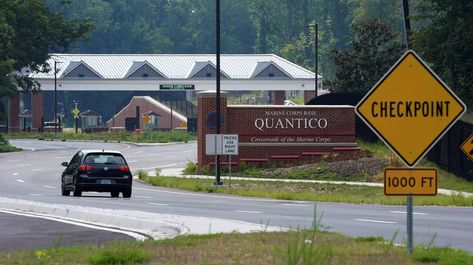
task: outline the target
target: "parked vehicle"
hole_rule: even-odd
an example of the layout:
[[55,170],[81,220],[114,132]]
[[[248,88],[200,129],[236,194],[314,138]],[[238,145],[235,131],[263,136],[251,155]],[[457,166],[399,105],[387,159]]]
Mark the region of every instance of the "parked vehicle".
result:
[[118,197],[121,191],[123,198],[130,198],[132,191],[132,174],[125,159],[121,153],[117,151],[95,150],[79,150],[73,157],[69,163],[67,162],[62,163],[66,168],[62,174],[61,183],[61,191],[63,196],[69,196],[72,190],[74,196],[81,196],[83,191],[110,192],[112,197]]

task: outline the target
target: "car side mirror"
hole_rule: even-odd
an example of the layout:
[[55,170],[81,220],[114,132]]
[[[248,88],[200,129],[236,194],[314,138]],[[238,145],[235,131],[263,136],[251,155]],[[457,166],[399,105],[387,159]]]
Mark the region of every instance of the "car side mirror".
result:
[[69,166],[68,165],[68,162],[62,162],[61,165],[65,167]]

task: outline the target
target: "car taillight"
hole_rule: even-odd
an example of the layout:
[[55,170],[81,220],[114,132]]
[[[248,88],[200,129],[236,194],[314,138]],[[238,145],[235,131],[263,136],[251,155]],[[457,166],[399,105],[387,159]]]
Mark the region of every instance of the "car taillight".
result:
[[117,169],[120,171],[124,172],[128,172],[129,171],[129,167],[127,166],[121,166]]
[[89,165],[83,165],[79,167],[79,170],[82,171],[90,171],[94,169],[94,167]]

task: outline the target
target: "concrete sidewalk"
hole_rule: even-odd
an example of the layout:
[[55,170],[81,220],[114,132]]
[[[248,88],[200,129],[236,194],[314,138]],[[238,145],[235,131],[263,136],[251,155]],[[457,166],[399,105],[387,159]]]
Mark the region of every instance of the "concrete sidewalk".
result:
[[[313,180],[285,179],[254,178],[237,177],[231,177],[232,180],[240,180],[263,181],[273,182],[304,183],[332,184],[339,185],[355,185],[362,186],[383,187],[384,183],[366,182],[359,182],[337,181]],[[216,178],[214,176],[200,175],[183,175],[182,172],[185,168],[162,168],[160,175],[163,176],[189,178],[212,179]],[[467,197],[473,197],[473,193],[464,192],[445,189],[438,188],[438,194],[449,195],[449,196],[456,195],[461,195]],[[156,173],[154,171],[150,171],[148,175],[152,176]],[[230,178],[226,176],[220,177],[224,180],[228,180]]]

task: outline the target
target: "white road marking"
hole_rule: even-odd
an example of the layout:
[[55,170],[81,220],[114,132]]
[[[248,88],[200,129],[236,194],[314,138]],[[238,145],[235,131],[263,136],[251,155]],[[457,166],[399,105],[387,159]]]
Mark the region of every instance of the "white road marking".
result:
[[44,170],[40,168],[38,169],[32,169],[32,171],[39,171]]
[[291,203],[285,203],[281,205],[288,206],[292,206],[299,207],[310,206],[309,204],[305,204]]
[[20,174],[16,172],[12,174],[14,175],[15,176],[19,175]]
[[55,189],[55,187],[49,186],[42,186],[45,188],[51,189]]
[[168,206],[168,204],[156,203],[146,203],[148,204],[158,206]]
[[[407,212],[405,211],[389,211],[393,213],[403,214],[407,214]],[[428,215],[427,213],[415,212],[413,212],[413,215]]]
[[167,165],[160,165],[152,167],[147,167],[133,168],[133,170],[146,170],[159,168],[172,167],[178,165],[176,164],[169,164]]
[[44,196],[45,195],[39,194],[28,194],[31,196],[40,197]]
[[16,166],[18,167],[25,166],[30,166],[30,164],[17,164]]
[[261,214],[264,213],[260,211],[256,211],[242,210],[233,210],[234,212],[243,213],[248,213],[257,214]]
[[77,222],[70,220],[66,220],[55,217],[42,214],[30,214],[17,212],[13,211],[5,210],[1,209],[0,212],[11,214],[15,214],[17,215],[43,219],[55,221],[73,225],[89,228],[93,229],[106,231],[125,234],[129,236],[133,237],[138,240],[144,240],[148,238],[144,236],[143,235],[136,232],[130,231],[126,231],[121,229],[117,229],[106,227],[104,227],[92,224],[88,224],[81,222]]
[[127,148],[123,149],[126,150],[130,148],[130,145],[126,144],[122,144]]
[[386,221],[378,220],[362,219],[355,219],[353,220],[364,222],[378,223],[387,224],[395,224],[398,222]]
[[174,163],[175,164],[162,165],[158,166],[159,168],[172,167],[178,165]]
[[148,199],[152,199],[152,197],[146,196],[132,196],[135,198],[141,198]]
[[129,163],[135,163],[139,160],[132,160],[130,161],[126,161]]
[[22,179],[17,179],[18,182],[23,183],[26,181],[20,180]]
[[13,162],[19,162],[21,160],[9,160],[7,161],[8,163]]
[[178,157],[173,155],[171,156],[166,156],[166,158],[173,158]]
[[186,150],[183,152],[194,152],[196,150]]
[[132,154],[140,154],[144,152],[145,151],[137,151]]
[[[165,193],[172,194],[176,194],[188,196],[194,196],[203,197],[213,198],[217,197],[214,195],[210,195],[198,193],[186,192],[168,191],[156,189],[143,188],[133,187],[134,190],[141,190],[148,191]],[[245,201],[264,202],[276,202],[276,200],[272,199],[249,198],[240,197],[222,196],[221,196],[219,194],[218,198],[221,199],[225,199],[238,200]]]

